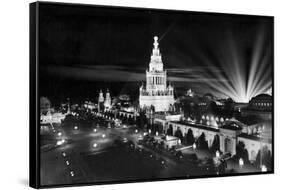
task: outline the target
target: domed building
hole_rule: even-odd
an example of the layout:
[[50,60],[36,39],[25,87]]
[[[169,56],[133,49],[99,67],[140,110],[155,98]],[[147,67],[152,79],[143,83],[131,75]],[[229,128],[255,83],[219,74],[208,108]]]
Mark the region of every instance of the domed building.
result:
[[258,95],[252,98],[249,103],[249,108],[257,110],[272,110],[272,96],[268,94],[261,94],[259,95]]
[[256,116],[262,119],[269,120],[267,119],[272,119],[272,96],[268,94],[259,94],[251,99],[249,102],[249,104],[246,108],[241,111],[242,116]]

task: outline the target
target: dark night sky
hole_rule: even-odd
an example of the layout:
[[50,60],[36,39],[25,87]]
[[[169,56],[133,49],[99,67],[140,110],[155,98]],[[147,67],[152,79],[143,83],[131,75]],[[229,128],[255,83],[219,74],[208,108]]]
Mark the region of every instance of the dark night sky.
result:
[[[241,16],[187,12],[176,12],[156,10],[114,8],[48,4],[43,2],[40,6],[39,51],[40,73],[40,91],[41,95],[62,99],[68,96],[95,97],[99,88],[109,88],[116,95],[122,93],[138,94],[138,85],[145,80],[145,70],[149,64],[153,40],[153,36],[157,35],[160,39],[160,49],[165,68],[168,72],[169,79],[177,88],[179,93],[183,90],[191,88],[202,94],[214,90],[208,83],[228,83],[235,86],[226,68],[231,70],[231,65],[235,64],[234,58],[238,57],[238,65],[247,81],[249,77],[249,73],[256,52],[261,54],[260,58],[262,63],[268,72],[264,81],[271,81],[271,70],[273,62],[272,46],[273,42],[272,17]],[[269,56],[265,56],[268,51]]]

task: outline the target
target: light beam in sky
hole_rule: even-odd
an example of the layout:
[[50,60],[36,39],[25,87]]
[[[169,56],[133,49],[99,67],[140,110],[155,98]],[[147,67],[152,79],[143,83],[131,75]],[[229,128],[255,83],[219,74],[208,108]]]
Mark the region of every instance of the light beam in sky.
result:
[[[254,45],[252,57],[249,63],[247,63],[245,57],[245,53],[240,51],[240,45],[236,43],[234,39],[231,34],[229,36],[226,42],[226,46],[222,52],[221,50],[222,55],[219,55],[219,62],[225,74],[224,77],[221,73],[217,73],[218,78],[226,77],[227,84],[223,83],[225,82],[208,83],[210,86],[226,96],[231,97],[234,101],[239,102],[248,102],[253,97],[259,94],[264,93],[270,89],[272,84],[272,80],[271,77],[272,73],[271,68],[265,68],[272,64],[267,64],[271,61],[272,51],[271,44],[266,43],[264,37],[265,35],[264,30],[260,30],[260,31],[257,35],[257,39]],[[250,64],[250,68],[246,68],[246,64]]]
[[[229,97],[238,102],[249,102],[250,99],[258,94],[265,93],[271,89],[272,83],[272,65],[271,61],[273,61],[272,56],[272,42],[268,43],[265,39],[266,34],[264,28],[261,28],[256,35],[256,40],[253,44],[253,53],[249,54],[245,49],[242,44],[237,43],[239,42],[244,43],[237,40],[229,30],[223,43],[218,44],[218,48],[212,50],[216,58],[212,59],[209,57],[203,51],[197,56],[199,62],[203,63],[207,68],[200,71],[194,71],[194,81],[206,78],[209,79],[214,78],[218,80],[207,81],[205,82],[210,88],[211,93],[218,97],[228,98]],[[221,68],[219,69],[211,69],[213,68]]]

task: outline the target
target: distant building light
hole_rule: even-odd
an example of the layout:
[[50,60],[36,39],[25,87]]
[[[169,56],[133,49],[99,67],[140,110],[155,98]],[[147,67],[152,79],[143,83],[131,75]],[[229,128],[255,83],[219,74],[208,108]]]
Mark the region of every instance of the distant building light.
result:
[[71,178],[72,177],[74,177],[74,171],[70,171]]
[[127,137],[123,138],[123,142],[127,142],[129,140],[126,138]]

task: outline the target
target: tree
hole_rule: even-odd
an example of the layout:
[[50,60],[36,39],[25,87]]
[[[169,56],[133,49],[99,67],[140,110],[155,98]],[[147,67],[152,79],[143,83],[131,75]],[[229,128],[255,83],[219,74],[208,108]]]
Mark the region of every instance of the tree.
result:
[[218,108],[217,104],[213,101],[210,101],[208,104],[206,112],[208,114],[212,114],[217,115],[218,113]]
[[206,140],[205,135],[203,132],[198,139],[198,148],[203,149],[208,149],[208,144]]
[[167,131],[167,135],[172,136],[173,136],[173,130],[172,125],[170,125]]
[[249,161],[249,157],[247,149],[246,150],[244,142],[240,141],[239,141],[236,147],[236,158],[239,159],[241,158],[245,161],[243,162],[247,162]]
[[188,131],[186,135],[186,144],[189,145],[193,144],[195,141],[193,133],[194,132],[190,129],[188,129]]
[[228,98],[225,103],[224,108],[224,112],[227,117],[232,117],[233,116],[234,106],[234,101],[230,98]]
[[263,146],[262,149],[262,157],[261,155],[261,151],[260,149],[256,157],[256,164],[259,168],[261,165],[265,165],[268,169],[269,170],[271,169],[272,165],[272,157],[271,152],[268,148],[267,146]]
[[176,131],[175,132],[175,136],[177,137],[182,141],[183,140],[183,136],[182,132],[179,127],[178,127]]
[[214,137],[214,138],[211,148],[211,152],[215,153],[217,150],[220,150],[220,140],[219,135],[216,134]]

